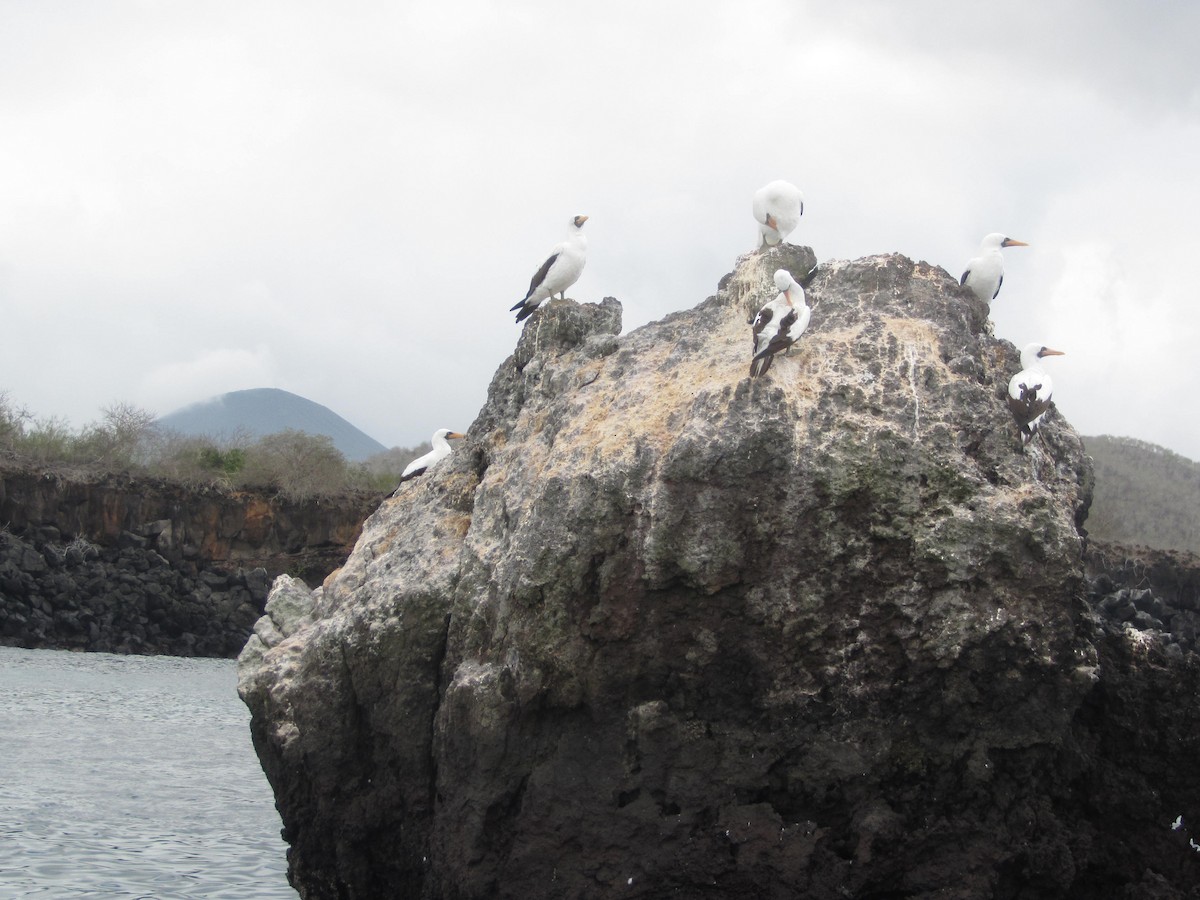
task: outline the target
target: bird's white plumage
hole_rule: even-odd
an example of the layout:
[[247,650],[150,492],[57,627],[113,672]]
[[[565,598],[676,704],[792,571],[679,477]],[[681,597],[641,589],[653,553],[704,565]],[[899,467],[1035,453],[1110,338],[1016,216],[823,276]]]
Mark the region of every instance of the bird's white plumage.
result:
[[1065,355],[1060,351],[1050,349],[1039,343],[1029,343],[1023,349],[1021,355],[1021,370],[1010,379],[1008,390],[1008,404],[1021,433],[1023,444],[1030,443],[1050,407],[1053,391],[1053,380],[1045,370],[1042,361],[1046,356]]
[[579,279],[586,264],[587,238],[581,230],[588,216],[575,216],[569,224],[567,238],[555,246],[546,260],[534,275],[526,296],[510,309],[519,311],[516,318],[518,322],[531,315],[544,300],[557,294],[565,298],[565,291]]
[[752,328],[753,356],[750,368],[751,377],[760,376],[768,370],[776,353],[788,350],[807,328],[811,315],[811,309],[807,304],[804,289],[787,270],[781,269],[774,273],[774,283],[781,293],[762,307],[756,314]]
[[969,260],[959,283],[971,289],[979,299],[990,303],[998,294],[1004,278],[1004,265],[1001,251],[1003,247],[1014,246],[1029,246],[1024,242],[1012,239],[1000,233],[991,233],[982,240],[979,254]]
[[452,452],[448,439],[462,438],[466,435],[443,428],[434,432],[431,438],[431,451],[410,462],[403,471],[400,481],[403,482],[411,478],[416,477],[435,465]]
[[754,195],[752,207],[754,217],[758,225],[759,235],[759,248],[776,245],[785,239],[797,226],[804,210],[804,198],[799,189],[787,181],[776,180],[760,188]]

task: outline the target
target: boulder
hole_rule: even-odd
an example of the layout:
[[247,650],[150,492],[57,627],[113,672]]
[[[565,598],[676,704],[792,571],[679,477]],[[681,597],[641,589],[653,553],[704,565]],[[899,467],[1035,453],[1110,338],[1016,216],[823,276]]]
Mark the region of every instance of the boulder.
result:
[[773,271],[809,272],[811,250],[785,245],[740,259],[714,297],[619,337],[619,304],[549,303],[527,321],[464,445],[434,471],[403,486],[370,517],[346,565],[305,598],[282,579],[239,664],[239,691],[252,712],[252,736],[284,822],[291,881],[305,898],[903,897],[1185,896],[1200,872],[1183,823],[1200,820],[1200,786],[1190,769],[1200,748],[1196,658],[1100,623],[1088,607],[1082,555],[1092,476],[1076,432],[1055,412],[1024,452],[1003,396],[1019,354],[989,332],[986,307],[942,269],[894,255],[822,263],[807,293],[814,312],[807,334],[760,379],[749,378],[751,315],[774,294]]

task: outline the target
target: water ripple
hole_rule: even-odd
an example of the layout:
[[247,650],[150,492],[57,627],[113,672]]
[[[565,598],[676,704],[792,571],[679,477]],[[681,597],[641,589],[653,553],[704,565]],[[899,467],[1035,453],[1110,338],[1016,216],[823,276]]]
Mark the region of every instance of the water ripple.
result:
[[233,661],[32,651],[0,647],[0,812],[0,895],[6,898],[146,898],[150,900],[228,900],[297,898],[286,881],[285,846],[279,837],[280,822],[270,790],[251,747],[247,712],[236,696]]

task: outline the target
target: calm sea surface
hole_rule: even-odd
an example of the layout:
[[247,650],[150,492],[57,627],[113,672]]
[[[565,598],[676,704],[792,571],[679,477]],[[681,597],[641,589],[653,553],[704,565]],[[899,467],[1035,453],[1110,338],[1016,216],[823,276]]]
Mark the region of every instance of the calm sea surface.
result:
[[237,696],[234,661],[19,650],[0,646],[0,898],[182,898],[242,900],[297,899],[286,880],[285,850],[271,792],[250,743],[247,711]]

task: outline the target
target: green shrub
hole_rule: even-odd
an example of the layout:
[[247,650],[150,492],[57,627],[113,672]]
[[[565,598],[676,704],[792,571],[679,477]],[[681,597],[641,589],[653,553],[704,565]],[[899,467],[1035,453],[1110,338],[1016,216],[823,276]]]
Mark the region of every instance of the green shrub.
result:
[[328,436],[288,430],[254,440],[243,431],[226,438],[184,435],[158,428],[154,414],[122,402],[104,408],[102,419],[74,433],[62,418],[36,419],[30,412],[14,406],[6,392],[0,391],[0,449],[19,461],[38,466],[71,465],[107,472],[137,471],[189,486],[215,485],[273,490],[294,501],[355,491],[389,492],[394,488],[406,463],[429,448],[395,448],[360,464],[349,464]]

